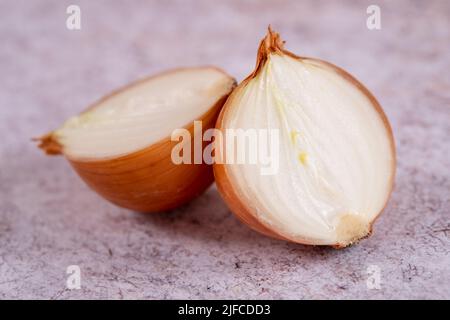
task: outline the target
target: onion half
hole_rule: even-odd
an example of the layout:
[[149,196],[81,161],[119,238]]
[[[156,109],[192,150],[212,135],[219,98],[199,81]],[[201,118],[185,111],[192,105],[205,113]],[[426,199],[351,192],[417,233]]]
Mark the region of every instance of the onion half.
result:
[[[223,134],[225,146],[227,144],[226,131],[230,129],[257,130],[275,130],[279,131],[278,172],[270,175],[261,175],[262,163],[214,163],[214,172],[217,186],[225,201],[240,220],[255,230],[269,236],[305,244],[345,247],[371,234],[373,223],[385,206],[393,187],[396,163],[393,135],[388,120],[376,99],[362,84],[345,71],[325,61],[297,56],[285,50],[279,35],[269,28],[268,35],[260,42],[255,70],[233,91],[221,112],[216,126]],[[226,158],[224,148],[218,148],[216,158]],[[236,153],[248,151],[248,145],[236,147]]]
[[[181,128],[189,130],[191,137],[191,144],[194,144],[194,120],[202,121],[202,131],[213,128],[220,110],[229,94],[235,86],[235,80],[219,69],[212,67],[198,67],[172,70],[137,82],[116,91],[102,99],[79,115],[69,119],[58,129],[38,139],[40,147],[48,154],[63,154],[84,181],[94,190],[109,201],[123,207],[142,212],[152,212],[173,209],[185,203],[201,193],[213,182],[212,166],[205,164],[174,164],[171,158],[172,149],[180,142],[170,140],[174,130]],[[191,158],[195,148],[191,148]]]

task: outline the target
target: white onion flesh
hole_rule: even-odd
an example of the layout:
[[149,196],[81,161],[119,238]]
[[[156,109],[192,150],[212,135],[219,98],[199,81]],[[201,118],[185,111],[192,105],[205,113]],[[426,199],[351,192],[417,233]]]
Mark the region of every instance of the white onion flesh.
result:
[[174,129],[183,127],[198,119],[204,114],[222,97],[229,93],[235,81],[218,69],[206,67],[174,70],[140,82],[106,98],[87,111],[66,121],[64,125],[53,133],[59,143],[63,146],[65,155],[75,159],[103,159],[125,155],[144,148],[170,136]]
[[311,59],[299,59],[279,53],[271,53],[253,78],[249,79],[247,83],[238,87],[225,106],[222,129],[278,129],[280,134],[279,171],[273,175],[261,175],[262,164],[226,164],[226,170],[237,194],[262,224],[285,238],[304,243],[345,246],[368,234],[373,221],[383,208],[390,193],[394,162],[390,137],[382,118],[370,99],[353,83],[327,65]]

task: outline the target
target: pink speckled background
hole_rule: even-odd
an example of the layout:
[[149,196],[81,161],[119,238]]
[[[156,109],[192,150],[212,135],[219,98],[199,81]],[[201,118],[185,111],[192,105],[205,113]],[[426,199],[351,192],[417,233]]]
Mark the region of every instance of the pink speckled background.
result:
[[[0,4],[0,137],[0,298],[92,299],[97,298],[289,298],[293,299],[338,298],[450,298],[450,54],[450,1],[125,1],[31,1],[3,0]],[[287,41],[287,48],[301,55],[318,57],[335,63],[350,71],[370,88],[379,99],[392,123],[398,149],[398,171],[395,190],[384,215],[376,222],[374,235],[356,246],[340,251],[327,248],[302,246],[269,239],[256,233],[239,223],[229,211],[214,187],[186,206],[169,213],[143,215],[118,208],[104,201],[86,187],[62,158],[46,158],[29,139],[58,126],[64,119],[82,110],[93,100],[130,81],[171,67],[212,64],[223,68],[240,80],[253,69],[256,47],[270,22]],[[70,31],[65,28],[66,6],[78,3],[82,12],[82,31]],[[366,8],[370,3],[381,6],[382,30],[371,31],[366,28]],[[66,290],[66,267],[79,264],[82,273],[81,290]],[[370,264],[380,269],[381,289],[371,291],[366,285]]]

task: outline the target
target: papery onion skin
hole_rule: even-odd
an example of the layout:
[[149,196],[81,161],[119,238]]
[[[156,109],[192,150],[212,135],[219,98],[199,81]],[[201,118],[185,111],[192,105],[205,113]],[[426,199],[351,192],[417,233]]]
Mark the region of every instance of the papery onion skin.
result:
[[[224,122],[227,112],[232,106],[233,100],[237,95],[239,91],[244,89],[251,79],[255,78],[270,54],[277,54],[286,55],[295,59],[302,60],[306,60],[322,67],[333,71],[352,84],[362,92],[370,101],[383,123],[388,137],[392,156],[392,169],[389,180],[389,190],[382,209],[370,223],[368,230],[350,242],[329,244],[331,246],[337,249],[343,248],[356,243],[361,239],[369,237],[372,233],[374,223],[385,208],[393,190],[395,177],[396,163],[396,156],[394,139],[392,130],[388,120],[381,106],[377,100],[369,90],[365,86],[346,71],[328,62],[318,59],[298,56],[288,51],[283,48],[284,43],[280,38],[279,33],[273,32],[269,25],[268,33],[259,46],[256,64],[254,71],[237,86],[230,96],[222,109],[216,124],[216,128],[224,132],[226,129]],[[312,239],[300,238],[295,238],[282,234],[266,223],[259,218],[254,207],[240,195],[237,187],[235,183],[227,172],[227,164],[214,163],[214,174],[217,187],[222,197],[237,218],[252,229],[260,233],[273,238],[308,245],[321,245]]]
[[[211,185],[214,180],[212,165],[204,164],[174,164],[171,158],[172,148],[180,142],[171,140],[170,136],[143,149],[121,156],[105,159],[83,160],[75,159],[65,155],[72,166],[88,186],[104,198],[121,207],[144,213],[167,211],[178,207],[188,202],[202,193]],[[184,126],[191,133],[191,146],[194,146],[194,128],[193,121],[202,120],[202,133],[208,129],[214,128],[219,113],[228,96],[229,92],[218,100],[205,114]],[[50,155],[64,154],[64,149],[52,132],[38,139],[40,148]],[[165,74],[185,69],[176,69],[140,80],[114,92],[101,99],[88,108],[85,112],[94,108],[101,102],[135,85]],[[234,84],[230,89],[231,92],[235,85],[235,80],[219,69],[214,67],[203,67],[212,68],[222,73],[231,79]],[[194,159],[194,148],[191,148],[191,159]],[[204,141],[203,148],[208,144]]]

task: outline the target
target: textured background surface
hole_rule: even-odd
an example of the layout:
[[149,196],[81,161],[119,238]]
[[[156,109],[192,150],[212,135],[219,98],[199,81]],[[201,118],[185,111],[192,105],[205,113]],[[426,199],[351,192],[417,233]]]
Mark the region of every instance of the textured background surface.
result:
[[[450,1],[333,2],[271,1],[177,1],[6,1],[0,1],[0,137],[0,298],[295,298],[450,298],[450,55]],[[302,55],[320,57],[344,67],[366,84],[379,99],[392,123],[398,149],[398,171],[395,190],[384,215],[376,223],[374,236],[354,247],[342,251],[291,244],[266,238],[241,225],[230,213],[213,186],[202,197],[174,212],[147,216],[114,207],[89,190],[62,158],[46,158],[28,139],[56,127],[67,117],[79,112],[94,100],[113,89],[137,78],[172,67],[205,64],[219,65],[241,80],[253,68],[257,44],[270,22],[287,41],[287,49]],[[82,31],[70,31],[65,28],[66,8],[71,3],[80,4],[82,12]],[[366,8],[371,2],[381,5],[382,30],[370,32],[366,27]],[[79,264],[82,274],[82,290],[65,290],[67,265]],[[369,265],[379,266],[381,273],[381,290],[369,290],[366,285]]]

